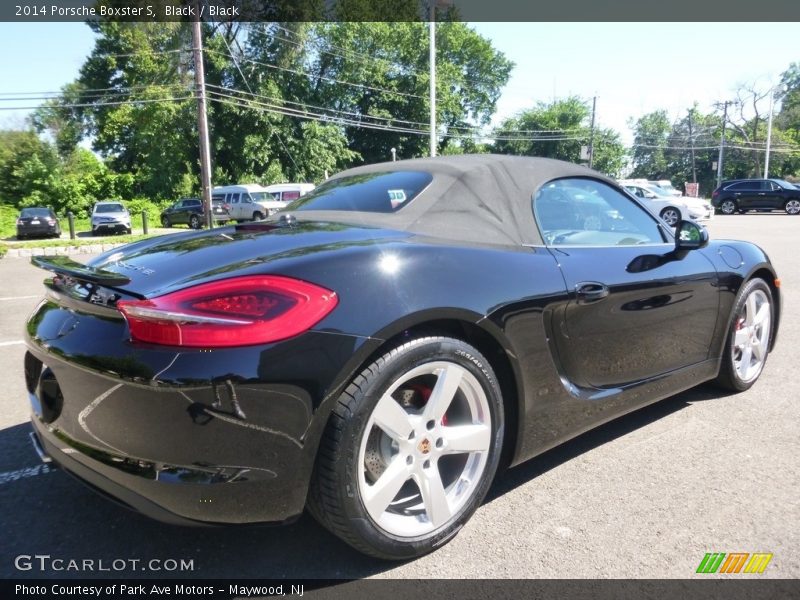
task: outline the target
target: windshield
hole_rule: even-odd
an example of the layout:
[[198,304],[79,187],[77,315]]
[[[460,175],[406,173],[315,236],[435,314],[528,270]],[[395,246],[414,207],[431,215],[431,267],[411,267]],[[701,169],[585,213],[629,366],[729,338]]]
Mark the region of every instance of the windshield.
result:
[[774,179],[771,181],[773,181],[782,187],[782,188],[792,190],[796,188],[796,186],[784,180],[780,179]]
[[103,213],[124,212],[125,210],[124,206],[120,204],[100,204],[95,207],[95,213]]

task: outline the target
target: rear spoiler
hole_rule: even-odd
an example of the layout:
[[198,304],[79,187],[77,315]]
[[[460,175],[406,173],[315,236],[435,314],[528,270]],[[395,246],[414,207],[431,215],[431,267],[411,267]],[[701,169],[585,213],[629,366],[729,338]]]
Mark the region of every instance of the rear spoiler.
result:
[[116,287],[123,286],[130,283],[130,279],[124,275],[106,270],[90,267],[72,260],[65,256],[54,256],[50,257],[36,256],[31,259],[32,264],[43,269],[78,280],[95,284],[107,287]]

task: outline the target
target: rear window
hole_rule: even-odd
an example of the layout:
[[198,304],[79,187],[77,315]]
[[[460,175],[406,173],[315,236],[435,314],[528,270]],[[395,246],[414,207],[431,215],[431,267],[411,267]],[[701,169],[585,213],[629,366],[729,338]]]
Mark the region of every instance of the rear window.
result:
[[292,211],[317,210],[370,212],[377,213],[390,213],[398,211],[409,203],[433,180],[429,173],[414,171],[402,171],[400,172],[381,172],[347,176],[326,182],[288,206],[287,210]]
[[47,208],[26,208],[21,211],[20,217],[50,217],[54,216],[51,210]]

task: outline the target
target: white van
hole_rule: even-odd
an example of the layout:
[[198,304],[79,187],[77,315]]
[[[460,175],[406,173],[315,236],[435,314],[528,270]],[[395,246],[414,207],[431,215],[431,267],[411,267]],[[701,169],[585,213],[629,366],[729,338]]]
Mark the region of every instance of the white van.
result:
[[309,183],[283,183],[270,185],[265,188],[271,194],[279,201],[285,204],[289,202],[297,199],[313,190],[316,185]]
[[257,184],[243,184],[239,185],[220,186],[212,188],[212,199],[220,199],[228,205],[230,217],[238,221],[259,220],[264,218],[284,207],[285,203],[280,202],[265,188]]

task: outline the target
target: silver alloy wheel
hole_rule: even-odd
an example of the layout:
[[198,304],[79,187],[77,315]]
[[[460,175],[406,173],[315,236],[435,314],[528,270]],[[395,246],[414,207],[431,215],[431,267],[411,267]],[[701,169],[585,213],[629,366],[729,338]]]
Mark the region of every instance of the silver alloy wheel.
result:
[[[476,377],[460,365],[446,360],[423,364],[408,371],[395,381],[378,401],[369,419],[360,444],[358,481],[359,493],[363,505],[377,527],[394,536],[408,538],[429,534],[450,524],[478,489],[486,466],[492,439],[491,414],[487,395]],[[429,395],[422,406],[402,405],[410,390],[425,382],[430,382]]]
[[661,217],[668,225],[672,227],[676,226],[680,219],[680,214],[678,210],[671,207],[669,207],[664,209],[661,213]]
[[800,200],[796,200],[792,199],[787,201],[785,205],[785,211],[789,214],[793,215],[800,214]]
[[736,203],[732,200],[725,200],[720,204],[720,209],[723,214],[730,215],[736,213]]
[[743,312],[736,316],[735,330],[732,348],[734,368],[739,379],[744,383],[748,383],[756,379],[762,370],[768,353],[771,330],[771,310],[769,297],[762,289],[754,289],[747,297],[743,306]]

